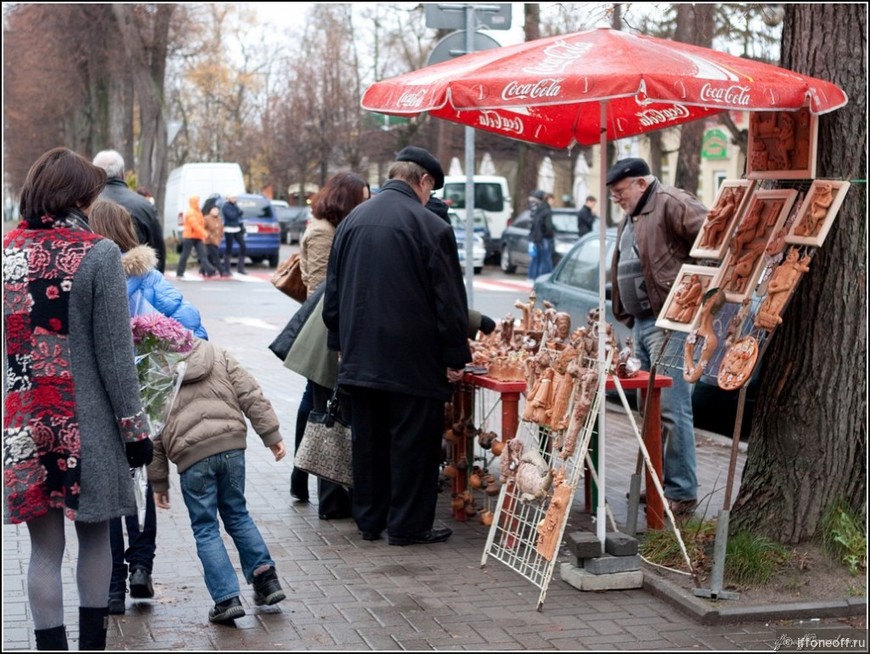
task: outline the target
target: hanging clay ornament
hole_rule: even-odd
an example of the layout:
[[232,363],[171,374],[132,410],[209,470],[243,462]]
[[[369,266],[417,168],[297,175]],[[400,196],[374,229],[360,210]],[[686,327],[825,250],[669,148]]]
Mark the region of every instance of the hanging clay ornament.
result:
[[720,367],[718,377],[718,386],[725,390],[735,390],[741,387],[748,381],[755,366],[759,351],[757,340],[751,336],[745,336],[732,344],[724,354]]
[[495,456],[500,456],[504,448],[504,442],[500,440],[492,440],[490,449]]
[[[705,294],[703,307],[701,311],[699,327],[687,337],[684,347],[684,370],[683,377],[687,382],[694,383],[700,379],[718,345],[718,339],[713,328],[714,316],[725,303],[725,295],[720,287],[709,291]],[[695,363],[694,356],[698,337],[702,337],[704,340],[699,359]]]

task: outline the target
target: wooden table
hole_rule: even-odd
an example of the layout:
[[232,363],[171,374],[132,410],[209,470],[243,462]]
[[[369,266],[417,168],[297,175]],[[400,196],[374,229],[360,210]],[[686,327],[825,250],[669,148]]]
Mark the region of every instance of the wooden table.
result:
[[[462,385],[458,387],[454,400],[454,411],[459,410],[458,415],[472,416],[473,390],[478,387],[494,391],[500,394],[502,426],[501,440],[508,440],[515,437],[519,426],[519,396],[526,391],[526,381],[500,381],[484,375],[466,373]],[[673,385],[670,377],[657,374],[654,382],[650,404],[651,419],[642,435],[654,469],[660,482],[662,481],[663,458],[660,413],[661,389]],[[650,471],[646,468],[645,483],[647,490],[646,517],[648,529],[664,529],[664,510],[662,500],[656,492]],[[649,383],[649,373],[641,370],[634,378],[619,378],[624,390],[647,390]],[[467,467],[459,466],[459,472],[453,481],[453,493],[460,493],[467,489]],[[467,461],[470,439],[462,439],[457,445],[455,460],[463,459]],[[454,518],[464,522],[468,517],[462,509],[454,509]],[[608,376],[605,387],[610,391],[617,389],[612,376]]]

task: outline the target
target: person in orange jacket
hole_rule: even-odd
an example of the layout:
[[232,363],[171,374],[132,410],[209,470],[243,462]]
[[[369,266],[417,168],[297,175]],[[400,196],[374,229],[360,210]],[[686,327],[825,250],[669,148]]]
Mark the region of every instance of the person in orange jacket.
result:
[[196,250],[197,257],[206,277],[211,277],[219,274],[218,270],[209,262],[204,242],[208,234],[205,223],[205,219],[199,208],[199,195],[189,197],[189,206],[184,215],[182,250],[176,273],[176,278],[183,278],[188,258],[192,249]]

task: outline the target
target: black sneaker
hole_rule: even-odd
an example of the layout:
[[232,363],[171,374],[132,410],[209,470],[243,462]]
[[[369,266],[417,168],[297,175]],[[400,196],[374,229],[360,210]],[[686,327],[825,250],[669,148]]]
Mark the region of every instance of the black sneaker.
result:
[[245,611],[241,604],[239,597],[233,597],[216,604],[209,612],[208,618],[210,622],[217,623],[221,623],[228,622],[245,615]]
[[257,606],[266,605],[273,605],[283,600],[286,596],[281,587],[274,567],[270,567],[269,569],[253,578],[254,596],[254,601]]
[[452,529],[446,528],[434,528],[422,534],[408,537],[389,536],[388,541],[390,545],[397,546],[405,546],[417,544],[432,544],[446,541],[453,534]]
[[154,598],[154,592],[151,575],[145,568],[141,567],[131,568],[130,577],[130,595],[134,598]]

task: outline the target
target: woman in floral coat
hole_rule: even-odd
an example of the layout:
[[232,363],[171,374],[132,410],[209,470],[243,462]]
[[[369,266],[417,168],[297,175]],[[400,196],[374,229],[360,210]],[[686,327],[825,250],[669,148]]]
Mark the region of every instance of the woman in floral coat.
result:
[[4,518],[7,523],[26,523],[32,544],[28,574],[28,593],[34,624],[37,649],[67,649],[63,606],[61,566],[65,551],[64,516],[74,521],[79,546],[76,576],[78,586],[80,649],[105,649],[108,588],[112,567],[108,530],[109,519],[137,511],[129,468],[149,463],[153,452],[148,423],[140,402],[124,276],[118,246],[90,231],[85,214],[106,183],[105,172],[67,148],[56,148],[42,155],[30,169],[21,192],[20,211],[24,222],[5,236],[3,261],[5,342],[7,367],[3,438],[4,466]]

